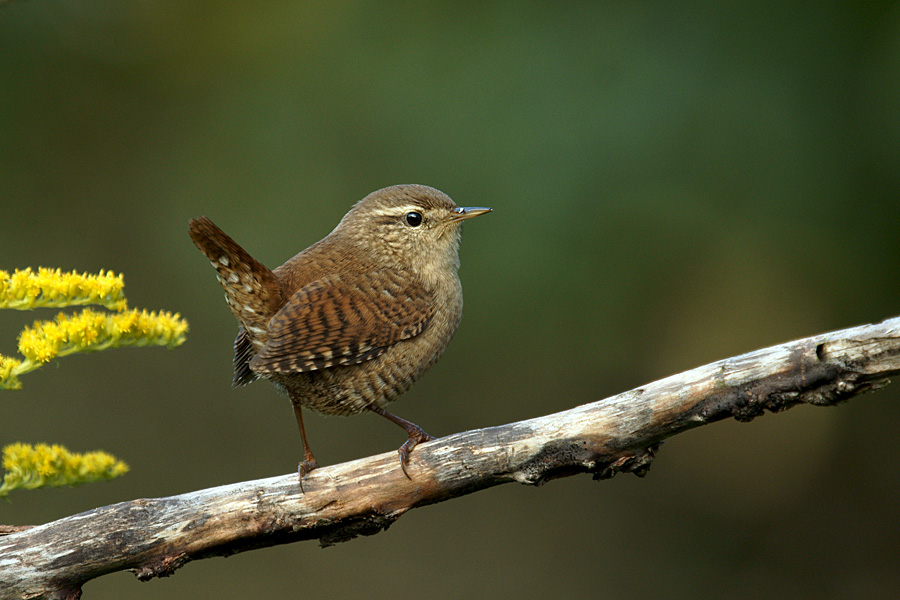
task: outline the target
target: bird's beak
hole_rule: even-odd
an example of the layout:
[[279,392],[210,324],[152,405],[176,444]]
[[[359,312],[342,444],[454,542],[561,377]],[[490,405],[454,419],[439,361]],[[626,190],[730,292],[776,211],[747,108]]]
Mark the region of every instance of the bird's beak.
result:
[[459,207],[454,210],[454,214],[450,218],[451,223],[471,218],[491,212],[494,209],[485,207]]

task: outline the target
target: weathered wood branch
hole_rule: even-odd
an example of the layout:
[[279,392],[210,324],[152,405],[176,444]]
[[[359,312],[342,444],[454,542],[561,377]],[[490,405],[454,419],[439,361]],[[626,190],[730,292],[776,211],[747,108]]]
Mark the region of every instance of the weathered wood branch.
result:
[[452,435],[418,446],[410,459],[410,480],[403,476],[396,453],[388,453],[316,470],[307,477],[302,494],[295,474],[222,486],[166,498],[134,500],[100,508],[0,537],[0,598],[79,598],[84,582],[112,571],[131,570],[142,580],[169,575],[188,561],[314,538],[324,546],[380,532],[408,510],[508,482],[538,485],[552,479],[586,472],[601,480],[622,471],[645,474],[660,441],[681,431],[730,417],[746,422],[768,410],[776,412],[800,403],[828,406],[887,384],[890,376],[900,372],[900,316],[875,325],[867,325],[803,339],[717,362],[596,402],[540,418]]

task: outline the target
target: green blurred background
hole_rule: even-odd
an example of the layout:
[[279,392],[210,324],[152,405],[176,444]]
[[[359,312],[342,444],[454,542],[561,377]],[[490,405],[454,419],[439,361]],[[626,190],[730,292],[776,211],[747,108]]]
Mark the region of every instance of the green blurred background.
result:
[[[39,265],[124,272],[131,306],[180,311],[192,324],[187,344],[177,350],[141,349],[71,357],[23,378],[24,390],[0,397],[0,442],[57,442],[77,451],[105,449],[128,461],[132,473],[111,483],[13,494],[0,508],[0,523],[40,523],[113,502],[166,495],[294,471],[301,449],[288,402],[266,384],[231,390],[231,344],[236,328],[210,267],[187,237],[187,218],[205,213],[266,264],[274,267],[329,232],[352,203],[371,191],[395,183],[424,183],[443,189],[461,205],[492,205],[496,213],[467,225],[461,252],[466,313],[456,338],[439,364],[392,408],[437,436],[568,409],[712,361],[780,342],[898,315],[900,188],[900,5],[896,3],[354,3],[28,0],[0,5],[0,269]],[[833,409],[803,407],[745,424],[724,421],[667,440],[646,479],[624,476],[598,483],[583,475],[536,488],[509,485],[411,512],[382,534],[326,549],[302,543],[191,563],[170,578],[143,583],[123,572],[87,584],[85,598],[327,597],[566,597],[813,598],[890,597],[900,592],[900,450],[897,445],[900,388],[895,385]],[[403,433],[373,414],[351,419],[310,417],[307,427],[319,460],[328,464],[395,449]],[[4,312],[0,321],[0,352],[12,353],[22,324],[54,314]]]

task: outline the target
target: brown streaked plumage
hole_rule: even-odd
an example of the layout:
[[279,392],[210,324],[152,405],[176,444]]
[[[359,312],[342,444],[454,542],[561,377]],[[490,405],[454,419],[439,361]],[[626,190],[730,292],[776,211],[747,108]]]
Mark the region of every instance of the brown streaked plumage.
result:
[[422,185],[397,185],[373,192],[355,205],[330,234],[272,271],[257,261],[204,216],[190,221],[190,236],[216,270],[230,309],[241,324],[234,346],[234,386],[244,385],[259,377],[268,379],[291,398],[304,446],[304,460],[299,467],[300,478],[318,466],[306,439],[301,406],[331,415],[351,415],[370,409],[406,429],[409,438],[399,450],[404,473],[410,452],[417,443],[431,439],[421,428],[384,410],[384,406],[404,392],[440,357],[458,327],[462,310],[462,292],[457,273],[460,224],[466,219],[490,212],[489,208],[460,208],[441,191]]

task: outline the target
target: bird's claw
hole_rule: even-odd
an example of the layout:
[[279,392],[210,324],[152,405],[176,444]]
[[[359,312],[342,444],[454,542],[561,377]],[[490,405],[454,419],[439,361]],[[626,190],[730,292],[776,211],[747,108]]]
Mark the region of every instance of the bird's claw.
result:
[[435,439],[420,428],[416,427],[416,430],[409,430],[409,438],[398,450],[400,458],[401,469],[406,477],[411,480],[407,468],[411,451],[421,442],[426,442]]
[[303,480],[309,472],[313,470],[318,468],[319,466],[316,460],[313,458],[310,460],[308,459],[298,464],[298,471],[300,488],[302,493],[305,493],[303,487]]

